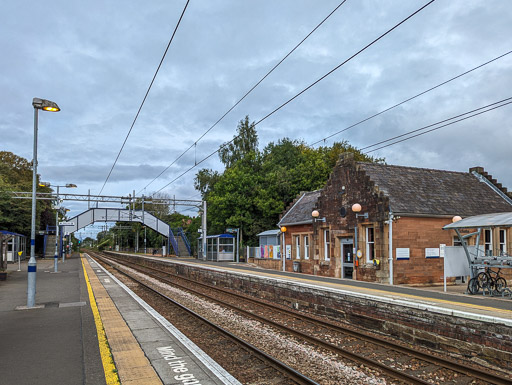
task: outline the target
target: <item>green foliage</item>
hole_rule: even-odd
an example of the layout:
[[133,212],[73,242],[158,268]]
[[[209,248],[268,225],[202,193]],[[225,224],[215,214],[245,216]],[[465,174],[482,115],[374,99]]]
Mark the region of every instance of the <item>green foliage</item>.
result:
[[249,118],[247,115],[245,119],[240,121],[237,128],[237,134],[232,141],[225,143],[219,147],[219,157],[222,163],[228,168],[230,167],[247,156],[258,151],[258,139],[254,123],[249,123]]
[[276,228],[279,216],[291,201],[302,191],[311,191],[323,188],[341,153],[352,152],[356,161],[373,162],[383,162],[383,159],[371,157],[362,153],[345,141],[335,143],[329,147],[311,148],[303,142],[286,138],[270,143],[260,152],[257,147],[258,139],[254,124],[249,124],[249,118],[247,117],[238,124],[238,133],[241,137],[237,137],[228,145],[220,146],[219,155],[226,168],[222,174],[215,171],[203,169],[196,174],[195,186],[201,193],[208,205],[208,234],[223,233],[227,227],[240,227],[244,242],[254,246],[258,241],[256,234],[266,230]]
[[[25,192],[32,191],[32,164],[25,159],[10,152],[0,151],[0,229],[4,229],[26,235],[30,235],[31,223],[31,199],[13,199],[11,192],[16,191]],[[38,200],[36,207],[36,222],[36,227],[45,228],[47,224],[53,225],[55,221],[55,212],[51,208],[51,202]],[[38,186],[36,191],[43,192],[51,192],[51,188]],[[39,174],[37,177],[37,185],[39,182]]]

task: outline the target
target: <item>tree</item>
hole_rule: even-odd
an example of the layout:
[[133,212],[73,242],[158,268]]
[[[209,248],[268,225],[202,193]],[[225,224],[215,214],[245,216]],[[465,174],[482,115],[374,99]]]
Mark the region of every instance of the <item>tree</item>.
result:
[[237,135],[229,142],[227,142],[220,146],[219,151],[219,158],[226,168],[229,168],[237,162],[245,158],[249,154],[258,152],[258,138],[255,127],[254,122],[249,123],[249,117],[247,116],[239,122],[237,129]]
[[231,142],[225,143],[219,148],[219,156],[225,167],[224,173],[203,169],[196,174],[195,186],[202,194],[208,205],[208,228],[211,233],[223,233],[226,227],[241,227],[244,241],[251,245],[257,244],[256,233],[276,227],[279,216],[287,206],[302,191],[310,191],[323,188],[342,153],[352,152],[356,161],[380,162],[384,160],[366,155],[345,141],[317,148],[308,147],[304,142],[285,138],[269,143],[260,153],[257,147],[258,141],[254,123],[250,124],[247,116],[238,125],[237,135]]
[[[13,199],[11,192],[16,191],[32,191],[32,164],[25,159],[10,152],[0,151],[0,229],[6,229],[20,234],[29,235],[31,228],[31,201],[28,199]],[[49,224],[54,224],[55,213],[51,208],[51,201],[42,200],[38,200],[36,207],[36,217],[39,228],[44,228]],[[51,188],[39,186],[40,177],[38,174],[36,184],[38,192],[51,192]]]

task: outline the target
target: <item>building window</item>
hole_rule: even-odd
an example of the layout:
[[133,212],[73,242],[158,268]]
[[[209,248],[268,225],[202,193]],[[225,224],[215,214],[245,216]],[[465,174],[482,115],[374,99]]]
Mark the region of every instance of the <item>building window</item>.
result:
[[374,260],[375,256],[375,247],[374,232],[374,228],[372,227],[367,227],[366,230],[366,252],[367,260],[368,262]]
[[296,259],[300,259],[300,236],[295,236],[295,253]]
[[487,256],[491,256],[492,254],[492,232],[490,229],[486,229],[485,231],[484,229],[484,247],[485,255]]
[[309,237],[310,236],[306,235],[304,237],[304,257],[305,259],[309,259]]
[[325,231],[324,229],[324,258],[326,261],[330,261],[330,232],[327,228]]
[[500,255],[506,255],[507,251],[507,247],[506,242],[507,241],[506,236],[506,230],[504,229],[500,229],[499,232],[499,245]]

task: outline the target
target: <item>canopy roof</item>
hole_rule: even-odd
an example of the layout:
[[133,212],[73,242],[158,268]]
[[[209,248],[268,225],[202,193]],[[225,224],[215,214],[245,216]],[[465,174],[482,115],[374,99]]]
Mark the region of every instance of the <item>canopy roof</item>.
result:
[[512,212],[506,212],[500,213],[485,214],[468,217],[459,221],[447,225],[442,228],[446,230],[451,229],[469,228],[492,227],[503,227],[512,226]]
[[26,237],[25,235],[20,234],[13,232],[5,230],[0,230],[0,232],[1,234],[17,236]]
[[274,230],[269,230],[262,232],[256,235],[259,236],[267,236],[278,235],[282,232],[278,229]]

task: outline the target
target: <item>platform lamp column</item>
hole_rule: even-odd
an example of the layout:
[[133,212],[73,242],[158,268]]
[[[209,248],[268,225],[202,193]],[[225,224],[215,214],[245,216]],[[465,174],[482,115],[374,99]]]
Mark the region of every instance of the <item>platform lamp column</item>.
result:
[[144,210],[144,206],[145,196],[143,193],[142,198],[142,222],[144,225],[144,254],[147,254],[146,241],[146,225],[144,219],[145,212]]
[[55,246],[54,267],[54,272],[57,273],[58,271],[58,257],[59,257],[58,253],[59,249],[58,245],[59,235],[59,212],[60,208],[59,193],[59,187],[61,186],[56,186],[57,195],[56,214],[56,225]]
[[288,229],[284,226],[283,225],[280,229],[282,234],[282,249],[281,253],[282,259],[282,270],[284,273],[285,269],[285,261],[286,257],[285,252],[286,247],[285,242],[285,234],[287,230]]
[[206,240],[207,234],[207,204],[205,199],[203,202],[202,228],[202,233],[203,253],[203,260],[207,260],[207,238]]
[[31,241],[30,258],[28,264],[27,301],[27,307],[31,308],[35,306],[36,280],[36,273],[37,269],[35,255],[35,243],[36,221],[36,195],[37,173],[37,143],[38,121],[38,110],[40,109],[52,112],[58,112],[60,109],[57,104],[48,100],[38,98],[34,98],[32,103],[34,110],[34,130],[33,153],[33,167],[32,190],[31,235]]
[[358,223],[357,221],[359,217],[364,217],[362,218],[368,219],[368,213],[359,214],[362,209],[361,205],[358,203],[354,203],[356,204],[352,205],[352,210],[355,214],[356,219],[356,223],[354,231],[354,247],[356,258],[360,258],[361,254],[358,249]]

